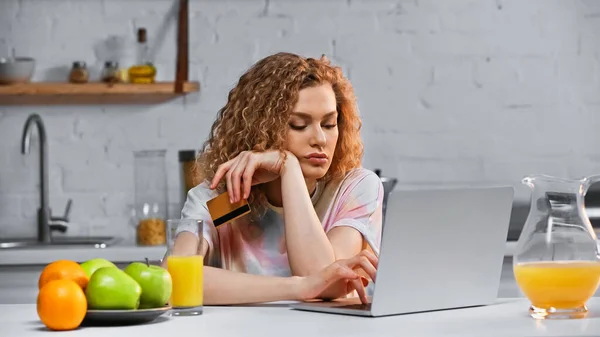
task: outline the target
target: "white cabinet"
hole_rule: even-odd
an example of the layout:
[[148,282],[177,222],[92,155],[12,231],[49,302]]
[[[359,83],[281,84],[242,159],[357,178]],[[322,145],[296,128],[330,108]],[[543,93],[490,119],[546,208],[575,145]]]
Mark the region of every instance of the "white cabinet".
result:
[[9,267],[0,267],[0,304],[29,303],[35,303],[38,285],[37,284],[40,272],[43,267],[39,266],[13,266]]

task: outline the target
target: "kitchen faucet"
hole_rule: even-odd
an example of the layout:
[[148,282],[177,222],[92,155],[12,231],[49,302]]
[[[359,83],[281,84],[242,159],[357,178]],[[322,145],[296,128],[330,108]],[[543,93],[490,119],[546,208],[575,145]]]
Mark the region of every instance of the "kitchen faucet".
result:
[[21,145],[21,150],[22,154],[28,154],[30,150],[30,141],[33,125],[37,126],[40,145],[40,207],[38,210],[37,222],[38,230],[37,241],[44,243],[52,243],[51,230],[57,230],[65,233],[68,228],[67,223],[72,201],[73,200],[69,199],[66,206],[65,215],[62,217],[52,217],[49,205],[48,168],[48,154],[47,135],[45,127],[41,117],[37,114],[31,114],[26,121],[23,130]]

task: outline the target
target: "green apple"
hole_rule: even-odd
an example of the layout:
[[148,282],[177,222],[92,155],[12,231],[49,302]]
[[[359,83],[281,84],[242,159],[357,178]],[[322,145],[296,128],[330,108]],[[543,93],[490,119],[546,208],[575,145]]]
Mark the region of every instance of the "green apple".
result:
[[116,267],[116,265],[110,261],[102,258],[96,258],[84,262],[80,264],[86,273],[88,277],[91,277],[96,270],[103,267]]
[[146,263],[138,262],[131,262],[123,271],[130,276],[141,286],[142,290],[140,301],[140,309],[147,308],[155,308],[165,306],[170,298],[172,290],[172,279],[170,273],[165,269],[159,266],[151,265],[147,262]]
[[134,279],[119,268],[111,267],[101,267],[95,271],[89,281],[85,291],[89,309],[114,310],[131,310],[139,308],[140,298],[142,291],[141,287]]

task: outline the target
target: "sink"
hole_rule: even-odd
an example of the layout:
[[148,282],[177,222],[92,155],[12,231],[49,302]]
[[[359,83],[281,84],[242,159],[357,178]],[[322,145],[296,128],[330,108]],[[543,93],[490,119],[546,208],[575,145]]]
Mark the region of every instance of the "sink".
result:
[[26,238],[4,239],[0,240],[0,249],[50,249],[59,247],[70,248],[105,248],[118,242],[120,239],[115,237],[105,236],[98,237],[57,237],[53,238],[51,243],[38,242],[35,238]]

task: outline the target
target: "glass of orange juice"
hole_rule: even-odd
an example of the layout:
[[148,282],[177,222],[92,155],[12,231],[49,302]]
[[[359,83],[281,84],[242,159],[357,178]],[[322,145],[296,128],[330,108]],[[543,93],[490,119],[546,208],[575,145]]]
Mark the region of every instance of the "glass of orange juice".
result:
[[[168,251],[166,255],[166,265],[172,279],[172,292],[170,300],[170,304],[172,307],[171,316],[186,316],[201,315],[203,311],[203,274],[202,237],[203,221],[198,219],[169,219],[167,222],[167,245]],[[178,246],[175,246],[176,239],[182,235],[186,235],[188,239],[178,241]],[[190,238],[195,238],[195,247],[189,247]],[[179,242],[188,241],[185,247],[179,246]]]

